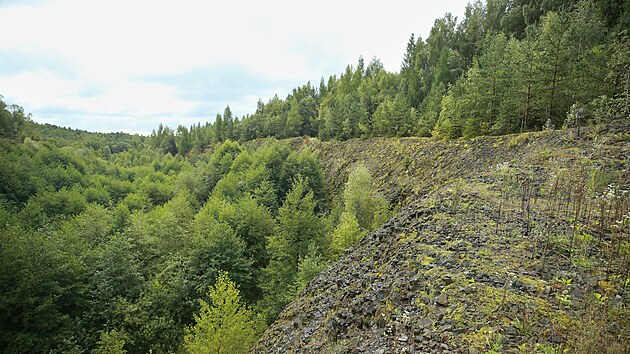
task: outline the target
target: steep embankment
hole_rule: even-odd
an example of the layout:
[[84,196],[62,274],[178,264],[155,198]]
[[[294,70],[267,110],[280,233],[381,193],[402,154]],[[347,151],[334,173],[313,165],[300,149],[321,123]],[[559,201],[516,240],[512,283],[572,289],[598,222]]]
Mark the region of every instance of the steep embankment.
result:
[[351,164],[360,160],[370,169],[386,195],[401,206],[396,216],[367,236],[311,282],[303,293],[287,307],[258,343],[255,352],[356,352],[379,353],[429,352],[479,353],[490,350],[513,352],[551,352],[567,349],[571,352],[625,352],[629,346],[628,278],[630,246],[628,238],[629,222],[629,179],[630,134],[627,120],[585,130],[578,136],[576,131],[545,132],[452,142],[435,142],[423,139],[378,139],[331,143],[312,142],[302,148],[313,149],[322,158],[329,183],[335,190],[342,187]]

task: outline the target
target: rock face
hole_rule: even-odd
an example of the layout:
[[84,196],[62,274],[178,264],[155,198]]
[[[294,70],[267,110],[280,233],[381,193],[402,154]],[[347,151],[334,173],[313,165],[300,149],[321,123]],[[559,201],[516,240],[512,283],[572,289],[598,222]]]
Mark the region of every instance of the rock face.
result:
[[[401,205],[396,216],[361,240],[310,283],[301,295],[286,308],[253,349],[258,353],[333,352],[364,353],[480,353],[490,350],[508,352],[568,349],[572,351],[593,352],[628,348],[628,290],[611,279],[627,270],[627,261],[606,252],[619,236],[619,230],[603,227],[596,212],[597,202],[580,197],[594,175],[585,169],[588,165],[615,175],[616,188],[628,190],[629,122],[618,122],[601,129],[588,131],[579,137],[572,131],[477,139],[465,142],[431,142],[421,139],[355,141],[346,143],[319,143],[309,147],[322,156],[329,180],[338,188],[351,161],[362,160],[380,181],[384,193]],[[595,235],[601,231],[600,242],[575,236],[579,224],[584,234]],[[619,207],[627,213],[629,202],[625,194]],[[591,323],[607,328],[592,335]],[[595,313],[617,313],[612,317]],[[593,196],[600,191],[593,185]]]

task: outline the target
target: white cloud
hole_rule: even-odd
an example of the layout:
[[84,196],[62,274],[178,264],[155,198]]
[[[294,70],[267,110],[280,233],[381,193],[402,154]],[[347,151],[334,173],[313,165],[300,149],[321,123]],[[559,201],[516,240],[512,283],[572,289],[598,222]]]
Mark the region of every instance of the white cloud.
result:
[[[20,72],[0,76],[0,93],[34,113],[34,118],[52,115],[46,112],[46,107],[66,107],[87,117],[103,114],[119,114],[131,117],[148,117],[165,116],[164,124],[178,125],[173,117],[190,117],[205,103],[187,99],[185,84],[169,82],[142,82],[148,77],[179,75],[211,68],[208,73],[228,67],[247,73],[259,86],[252,85],[228,102],[222,102],[225,97],[209,98],[208,102],[216,101],[215,112],[221,112],[226,103],[239,115],[253,112],[259,97],[265,101],[276,92],[283,97],[294,87],[310,80],[316,84],[320,77],[342,72],[347,64],[354,64],[361,54],[368,60],[374,56],[379,57],[389,71],[398,70],[409,35],[413,32],[426,37],[435,19],[448,11],[462,14],[467,0],[441,1],[409,1],[393,0],[383,3],[323,0],[315,3],[298,3],[286,0],[252,1],[237,0],[221,2],[186,0],[180,1],[120,0],[98,1],[66,0],[45,0],[23,4],[0,5],[0,33],[11,33],[0,41],[0,53],[14,53],[13,62],[30,53],[48,53],[55,61],[54,66],[63,63],[63,72],[49,68],[20,68]],[[211,95],[227,88],[219,87],[203,87]],[[79,128],[91,129],[86,117]],[[208,112],[207,119],[213,119],[215,113]],[[159,123],[151,121],[148,131]],[[229,80],[220,80],[222,85],[230,85]],[[65,122],[65,126],[74,126],[74,122]]]

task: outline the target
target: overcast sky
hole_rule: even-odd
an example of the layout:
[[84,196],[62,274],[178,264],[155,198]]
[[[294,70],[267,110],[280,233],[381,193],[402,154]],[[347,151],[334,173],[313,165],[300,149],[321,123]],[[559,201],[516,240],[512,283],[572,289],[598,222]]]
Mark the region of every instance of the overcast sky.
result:
[[317,86],[320,78],[342,73],[348,64],[355,64],[362,55],[368,63],[373,56],[379,57],[388,71],[399,71],[407,41],[412,32],[426,38],[435,19],[449,12],[461,19],[468,0],[416,1],[391,0],[379,2],[328,0],[303,2],[284,0],[251,1],[233,0],[226,1],[86,0],[0,0],[0,92],[6,103],[21,105],[38,122],[99,132],[120,131],[147,134],[161,123],[172,127],[210,121],[229,104],[235,115],[240,116],[254,112],[259,97],[266,102],[275,94],[284,99],[293,88],[310,81]]

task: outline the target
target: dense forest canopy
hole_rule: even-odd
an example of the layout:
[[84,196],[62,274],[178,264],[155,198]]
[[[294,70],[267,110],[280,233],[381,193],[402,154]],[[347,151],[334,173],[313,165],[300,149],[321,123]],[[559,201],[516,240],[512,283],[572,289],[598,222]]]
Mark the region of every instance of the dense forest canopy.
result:
[[[124,134],[95,134],[33,123],[18,107],[7,107],[3,102],[0,177],[0,345],[3,352],[173,352],[184,347],[193,352],[205,352],[202,334],[213,321],[244,321],[244,332],[221,334],[218,346],[250,346],[260,332],[305,285],[341,252],[388,217],[388,204],[376,192],[368,170],[357,164],[343,195],[328,196],[319,160],[307,148],[298,151],[273,140],[245,146],[229,139],[186,157],[155,149],[148,138]],[[217,295],[235,306],[216,310]],[[216,319],[216,312],[232,316]]]
[[[161,125],[149,136],[93,133],[34,123],[20,106],[0,104],[0,352],[168,352],[199,347],[199,335],[215,324],[209,314],[232,313],[246,328],[225,343],[250,343],[313,277],[353,243],[386,220],[391,212],[386,200],[377,193],[367,168],[355,165],[341,194],[328,196],[320,162],[308,148],[297,151],[276,140],[246,143],[257,138],[317,137],[323,140],[377,137],[432,136],[447,139],[529,131],[628,117],[630,113],[630,18],[627,1],[602,0],[564,1],[523,1],[491,0],[469,4],[461,22],[448,14],[437,20],[426,40],[411,35],[399,73],[386,72],[378,58],[349,65],[342,74],[321,80],[317,88],[309,83],[294,89],[284,100],[276,96],[259,104],[255,112],[240,118],[233,115],[229,106],[210,123],[172,129]],[[232,305],[226,311],[214,308],[219,298]]]

